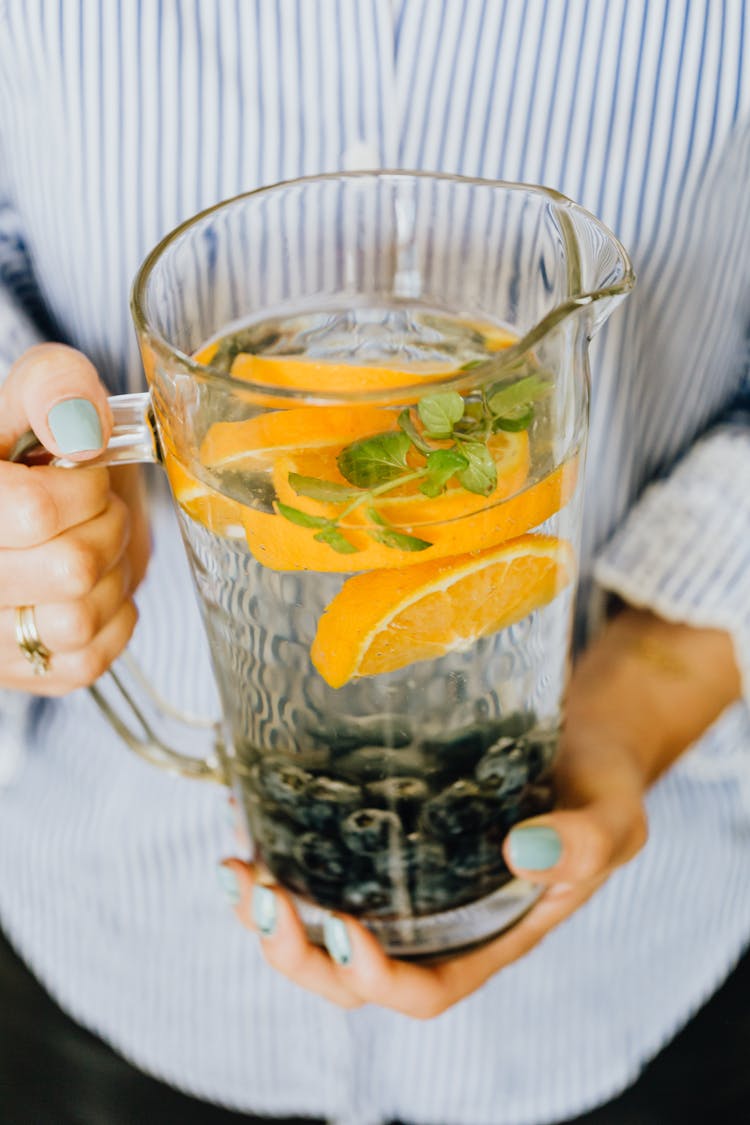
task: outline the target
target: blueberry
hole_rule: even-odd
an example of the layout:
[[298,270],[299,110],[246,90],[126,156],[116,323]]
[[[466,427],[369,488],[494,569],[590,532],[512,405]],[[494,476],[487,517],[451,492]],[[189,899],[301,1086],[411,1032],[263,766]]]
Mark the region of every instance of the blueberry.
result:
[[353,914],[371,914],[382,913],[387,909],[391,909],[391,892],[375,879],[350,884],[345,887],[342,897],[345,910]]
[[384,780],[391,777],[420,777],[427,781],[440,776],[440,766],[428,756],[411,747],[396,749],[379,746],[364,746],[336,760],[336,768],[342,774],[363,784]]
[[325,882],[342,882],[348,874],[348,863],[346,854],[339,844],[329,837],[322,836],[314,832],[306,832],[297,838],[294,848],[294,857],[308,875]]
[[425,804],[422,814],[422,821],[427,831],[442,839],[480,831],[497,818],[497,805],[487,797],[473,781],[459,780]]
[[523,800],[523,790],[521,793],[509,796],[500,803],[500,821],[503,830],[506,834],[515,824],[524,819],[529,815],[525,810]]
[[559,732],[555,731],[544,732],[540,731],[527,737],[525,745],[529,766],[529,780],[534,781],[546,772],[553,763],[559,740]]
[[482,726],[477,723],[453,732],[446,732],[423,741],[422,748],[425,753],[435,756],[441,766],[452,779],[459,775],[470,773],[483,753],[485,746]]
[[317,877],[296,865],[292,870],[288,865],[273,871],[277,879],[291,890],[312,900],[318,905],[331,910],[344,910],[342,884],[338,881],[331,881]]
[[277,881],[287,888],[293,891],[306,891],[306,886],[304,875],[294,859],[287,855],[280,855],[275,853],[262,851],[260,857],[267,868]]
[[475,879],[480,876],[507,871],[502,852],[502,836],[498,833],[491,833],[469,838],[458,838],[448,849],[446,861],[451,873],[466,879]]
[[520,792],[528,781],[529,769],[526,754],[516,741],[508,738],[502,738],[480,759],[475,770],[475,777],[484,790],[491,791],[497,798]]
[[254,841],[265,857],[270,854],[281,856],[292,854],[300,831],[299,826],[283,815],[282,807],[264,806],[260,813],[252,817],[251,829]]
[[318,905],[333,911],[345,911],[342,886],[339,882],[329,882],[321,879],[307,878],[304,893]]
[[242,740],[235,743],[235,768],[241,773],[247,775],[260,758],[259,752],[253,743],[248,740]]
[[409,829],[412,825],[422,805],[429,797],[430,791],[426,782],[419,778],[411,777],[393,777],[371,783],[366,786],[366,795],[375,804],[392,810]]
[[440,842],[423,837],[416,832],[400,840],[400,845],[378,853],[374,858],[376,872],[387,880],[398,882],[408,879],[418,878],[425,873],[446,872],[446,859],[444,847]]
[[475,897],[472,889],[460,880],[456,879],[451,873],[443,873],[421,878],[416,884],[413,890],[412,897],[413,908],[417,914],[428,914],[452,909]]
[[355,811],[345,818],[341,825],[341,836],[344,842],[351,851],[360,855],[373,855],[396,845],[402,834],[401,822],[395,813],[379,808],[363,808]]
[[521,796],[520,808],[524,817],[536,816],[551,810],[554,804],[554,787],[549,783],[538,783],[526,786]]
[[331,754],[328,747],[322,747],[316,748],[306,747],[294,754],[293,763],[311,773],[320,773],[330,768]]
[[268,755],[262,759],[257,768],[257,780],[261,795],[283,807],[288,811],[299,806],[313,777],[308,771],[292,763],[285,757],[278,755]]
[[312,779],[305,792],[304,820],[309,827],[321,832],[336,830],[347,816],[362,805],[362,791],[359,786],[325,776]]

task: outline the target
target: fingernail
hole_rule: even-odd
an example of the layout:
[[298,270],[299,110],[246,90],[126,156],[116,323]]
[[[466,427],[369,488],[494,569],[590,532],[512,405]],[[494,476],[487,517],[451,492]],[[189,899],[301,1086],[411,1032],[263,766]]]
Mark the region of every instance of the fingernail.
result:
[[255,924],[262,935],[267,937],[273,934],[277,920],[277,911],[276,898],[273,892],[268,888],[257,884],[253,890],[252,901],[252,913]]
[[231,906],[237,906],[240,901],[241,896],[239,882],[236,875],[232,869],[224,866],[220,866],[217,872],[217,876],[219,884],[226,896]]
[[562,843],[559,835],[554,828],[538,825],[531,825],[527,827],[520,827],[512,830],[509,837],[510,857],[513,864],[521,869],[539,871],[553,867],[558,861],[562,853]]
[[47,419],[52,434],[61,452],[67,454],[97,450],[102,446],[102,430],[98,414],[92,402],[82,398],[72,398],[58,403],[50,409]]
[[351,945],[346,926],[338,917],[327,916],[324,923],[324,939],[327,950],[334,961],[340,965],[346,966],[351,962],[352,956]]

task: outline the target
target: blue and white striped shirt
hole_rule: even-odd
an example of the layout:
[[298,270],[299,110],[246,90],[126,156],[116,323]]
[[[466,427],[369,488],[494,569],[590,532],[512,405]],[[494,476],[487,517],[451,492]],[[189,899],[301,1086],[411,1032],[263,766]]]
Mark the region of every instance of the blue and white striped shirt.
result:
[[[640,285],[592,346],[593,393],[583,557],[584,577],[673,619],[730,630],[750,700],[750,433],[717,425],[747,373],[750,317],[750,10],[743,0],[91,0],[0,0],[0,366],[44,335],[65,338],[91,356],[114,391],[142,384],[127,308],[129,282],[145,252],[178,221],[219,199],[275,180],[358,165],[431,169],[547,184],[576,199],[611,226],[632,254]],[[442,1017],[425,1025],[375,1008],[345,1014],[276,976],[215,894],[214,862],[233,848],[220,791],[158,774],[126,754],[81,693],[42,711],[21,764],[0,794],[0,922],[63,1007],[147,1070],[204,1098],[261,1113],[318,1114],[361,1125],[396,1119],[435,1124],[538,1125],[574,1115],[621,1090],[722,980],[750,939],[750,723],[746,703],[732,708],[648,794],[651,839],[643,852],[541,946]],[[177,704],[210,712],[216,704],[204,642],[173,520],[156,504],[156,555],[142,592],[136,651],[161,692]]]

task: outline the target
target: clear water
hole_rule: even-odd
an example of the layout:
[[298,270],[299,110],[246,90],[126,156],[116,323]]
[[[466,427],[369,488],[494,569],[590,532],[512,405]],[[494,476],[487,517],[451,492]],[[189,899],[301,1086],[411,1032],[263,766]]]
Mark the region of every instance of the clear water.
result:
[[[394,954],[418,957],[474,944],[501,930],[532,903],[535,891],[512,879],[501,854],[504,836],[517,820],[548,809],[554,801],[551,776],[566,674],[573,580],[548,604],[509,626],[433,659],[414,661],[387,673],[354,677],[340,687],[331,687],[310,661],[319,619],[351,575],[310,570],[275,570],[261,564],[248,547],[241,520],[214,530],[185,502],[181,522],[200,597],[226,721],[237,794],[245,811],[259,862],[296,895],[313,937],[318,933],[321,908],[359,915]],[[435,310],[352,308],[264,321],[223,337],[215,362],[229,370],[239,350],[397,368],[419,374],[485,359],[496,350],[470,322]],[[517,491],[528,496],[565,464],[574,472],[575,449],[559,448],[553,395],[536,404],[528,432],[530,470]],[[186,468],[235,500],[273,513],[274,489],[271,474],[208,471],[198,460]],[[534,531],[577,544],[580,498],[574,488],[571,499]]]

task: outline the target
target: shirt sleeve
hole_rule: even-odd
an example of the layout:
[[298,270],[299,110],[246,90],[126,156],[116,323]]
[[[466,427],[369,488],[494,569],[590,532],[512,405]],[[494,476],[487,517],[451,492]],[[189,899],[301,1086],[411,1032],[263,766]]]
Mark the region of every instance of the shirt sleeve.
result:
[[4,379],[13,362],[24,350],[48,336],[48,317],[41,302],[23,237],[19,219],[13,207],[0,196],[0,384]]
[[651,609],[666,620],[706,628],[727,630],[733,641],[746,703],[750,703],[750,422],[738,416],[736,423],[719,426],[697,442],[666,479],[651,484],[595,562],[594,576],[599,585],[635,606]]
[[[45,329],[36,321],[32,310],[35,304],[35,287],[16,214],[10,206],[4,205],[0,198],[0,385],[14,362],[28,347],[45,339]],[[11,783],[20,764],[34,700],[32,696],[0,689],[0,788]]]

